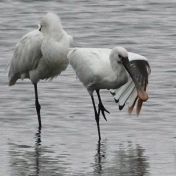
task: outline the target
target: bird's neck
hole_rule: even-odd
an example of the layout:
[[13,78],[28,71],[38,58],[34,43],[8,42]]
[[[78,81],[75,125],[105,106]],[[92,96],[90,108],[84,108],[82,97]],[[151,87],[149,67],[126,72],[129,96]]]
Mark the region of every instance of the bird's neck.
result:
[[116,60],[113,58],[110,59],[112,69],[114,73],[115,76],[118,80],[119,85],[122,85],[127,82],[128,78],[127,72],[126,71],[123,65],[118,63],[117,60]]
[[122,69],[122,65],[118,64],[117,60],[115,58],[111,57],[110,56],[110,61],[112,69],[115,73],[116,73],[120,72],[123,68]]

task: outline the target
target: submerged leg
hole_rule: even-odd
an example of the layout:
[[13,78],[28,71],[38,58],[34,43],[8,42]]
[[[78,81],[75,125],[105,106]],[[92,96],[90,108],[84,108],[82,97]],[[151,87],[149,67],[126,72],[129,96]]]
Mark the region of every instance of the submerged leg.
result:
[[107,121],[105,114],[105,112],[110,113],[104,106],[101,99],[100,95],[99,90],[96,90],[98,96],[99,102],[98,108],[99,106],[98,111],[98,115],[100,115],[100,110],[105,120]]
[[94,109],[95,114],[95,118],[97,125],[98,132],[99,140],[100,142],[101,138],[100,130],[99,121],[99,116],[97,112],[94,99],[93,95],[91,95],[92,102]]
[[41,124],[41,120],[40,111],[41,107],[38,100],[38,93],[37,89],[37,85],[35,82],[34,86],[35,94],[35,104],[38,117],[39,129],[41,129],[42,125]]

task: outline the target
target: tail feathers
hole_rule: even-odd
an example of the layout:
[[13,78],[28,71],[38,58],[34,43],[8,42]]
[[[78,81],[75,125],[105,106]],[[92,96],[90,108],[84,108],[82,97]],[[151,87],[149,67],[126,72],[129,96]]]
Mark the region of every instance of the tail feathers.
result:
[[12,76],[9,75],[9,86],[10,86],[14,85],[19,77],[19,75],[17,74],[15,74]]

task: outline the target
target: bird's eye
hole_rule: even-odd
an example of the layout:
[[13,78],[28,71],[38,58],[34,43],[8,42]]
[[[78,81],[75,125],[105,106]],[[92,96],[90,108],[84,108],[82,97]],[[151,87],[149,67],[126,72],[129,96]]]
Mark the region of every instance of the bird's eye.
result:
[[39,31],[41,31],[42,25],[40,25]]
[[118,55],[119,59],[117,62],[120,64],[122,63],[122,57],[119,53]]
[[119,54],[118,53],[118,57],[121,59],[123,57]]

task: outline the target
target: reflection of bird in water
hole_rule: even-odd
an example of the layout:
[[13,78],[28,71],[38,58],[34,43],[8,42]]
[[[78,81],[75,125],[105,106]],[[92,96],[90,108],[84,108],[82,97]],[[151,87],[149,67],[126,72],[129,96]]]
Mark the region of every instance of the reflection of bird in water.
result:
[[141,147],[138,145],[134,146],[130,143],[129,142],[127,147],[122,145],[119,146],[119,149],[109,154],[108,151],[107,141],[100,143],[97,146],[97,153],[95,154],[95,158],[94,169],[93,174],[90,173],[89,175],[97,175],[97,176],[101,175],[112,176],[116,175],[123,176],[142,176],[147,175],[149,167],[149,162],[148,164],[147,159],[144,155],[145,150]]
[[14,143],[8,143],[9,147],[10,165],[11,170],[14,176],[26,176],[24,175],[31,176],[59,176],[64,176],[64,173],[66,173],[66,169],[68,168],[68,164],[61,160],[57,157],[52,157],[50,154],[55,152],[49,148],[45,146],[42,146],[41,139],[41,133],[39,129],[35,135],[35,142],[34,146],[16,144]]

